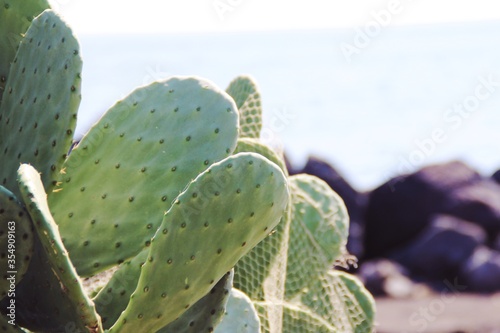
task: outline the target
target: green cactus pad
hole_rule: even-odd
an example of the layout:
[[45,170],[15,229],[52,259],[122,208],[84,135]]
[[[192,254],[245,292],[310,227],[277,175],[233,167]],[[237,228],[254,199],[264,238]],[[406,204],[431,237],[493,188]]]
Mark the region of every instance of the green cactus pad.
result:
[[32,219],[39,238],[44,249],[48,256],[49,262],[59,281],[71,301],[84,325],[91,332],[101,332],[102,330],[100,319],[96,313],[94,304],[85,294],[80,280],[70,260],[60,237],[57,226],[50,213],[46,198],[46,194],[39,173],[31,166],[23,163],[18,170],[18,180],[20,190],[28,211]]
[[[335,327],[319,316],[315,314],[308,309],[305,309],[300,306],[289,304],[285,304],[283,314],[283,332],[290,333],[338,333],[351,332],[349,331],[338,331]],[[368,331],[364,333],[370,332]]]
[[102,289],[112,278],[114,274],[118,271],[120,266],[118,265],[90,277],[82,278],[82,284],[86,294],[92,299],[97,296],[97,295]]
[[0,53],[0,102],[4,91],[11,64],[13,62],[16,52],[24,34],[30,25],[34,17],[38,15],[44,10],[50,7],[47,0],[31,0],[27,1],[9,0],[5,0],[0,8],[0,50],[2,50]]
[[232,289],[230,295],[226,308],[226,311],[222,321],[216,328],[214,332],[217,333],[260,333],[260,322],[255,308],[249,297],[244,293],[236,289]]
[[237,144],[237,146],[234,153],[245,152],[253,152],[258,153],[269,159],[271,161],[278,165],[285,175],[288,176],[288,171],[284,160],[282,156],[275,151],[269,146],[263,143],[259,139],[247,138],[239,138]]
[[[239,260],[235,267],[235,271],[234,286],[244,292],[253,300],[257,302],[267,300],[266,306],[262,306],[259,312],[261,324],[261,328],[263,332],[276,332],[279,328],[269,326],[281,322],[283,309],[281,304],[284,297],[284,286],[286,275],[286,267],[288,246],[289,230],[291,218],[290,204],[282,220],[273,232],[249,252],[249,253]],[[246,151],[259,153],[278,165],[285,174],[288,175],[287,169],[282,157],[267,145],[261,143],[258,139],[248,138],[240,138],[235,152],[241,152]]]
[[234,286],[248,295],[251,299],[259,301],[270,298],[283,299],[284,285],[281,285],[285,279],[288,242],[288,231],[290,224],[290,212],[288,208],[281,221],[273,231],[261,242],[257,245],[246,255],[239,260],[235,267],[235,271]]
[[96,305],[96,309],[102,319],[103,327],[106,329],[110,328],[116,321],[120,315],[126,308],[129,302],[130,297],[135,290],[137,286],[141,272],[141,268],[147,259],[149,252],[149,247],[141,252],[131,260],[125,263],[121,264],[108,283],[100,291],[94,299]]
[[[87,332],[79,317],[73,304],[69,299],[66,291],[62,289],[58,278],[53,271],[44,249],[41,244],[36,234],[35,239],[34,253],[28,270],[25,276],[16,288],[16,322],[23,327],[28,329],[33,332]],[[2,302],[2,307],[6,306],[6,303]],[[9,300],[5,297],[4,301]]]
[[[289,178],[290,186],[292,193],[292,219],[288,252],[287,274],[285,287],[287,299],[291,299],[318,276],[330,268],[338,258],[346,253],[345,249],[348,232],[348,216],[346,208],[341,198],[323,181],[314,176],[300,174]],[[309,264],[304,265],[305,261]]]
[[14,194],[0,185],[0,272],[2,272],[2,277],[0,281],[0,299],[4,298],[10,289],[10,280],[15,281],[15,284],[19,283],[25,274],[31,260],[33,249],[33,235],[32,224],[29,215],[20,204]]
[[232,81],[226,90],[227,93],[232,96],[235,101],[239,111],[240,117],[240,129],[239,134],[240,138],[259,138],[262,125],[262,109],[260,95],[256,84],[252,78],[248,76],[239,76]]
[[277,327],[282,320],[283,307],[282,305],[284,297],[289,233],[291,221],[291,208],[290,203],[281,221],[271,234],[258,244],[246,255],[239,260],[235,267],[235,271],[234,286],[242,291],[246,294],[255,302],[265,302],[265,306],[260,306],[258,314],[260,318],[262,332],[282,332]]
[[[188,183],[211,164],[230,155],[236,147],[238,116],[234,101],[211,83],[197,78],[174,77],[136,90],[123,100],[114,105],[89,132],[72,152],[64,165],[60,186],[49,196],[49,205],[60,227],[64,242],[80,275],[87,276],[103,270],[112,265],[126,261],[136,255],[148,244],[161,222],[164,212],[168,210],[172,202]],[[120,211],[120,218],[115,217]]]
[[[283,295],[284,286],[281,285],[285,278],[286,262],[286,257],[288,242],[288,230],[290,222],[290,214],[288,208],[287,213],[283,216],[283,220],[279,223],[276,229],[271,232],[269,236],[252,249],[249,253],[239,260],[235,267],[234,286],[244,292],[253,300],[262,300],[268,297],[282,299]],[[268,146],[262,143],[258,139],[246,138],[240,138],[234,153],[245,152],[254,152],[262,155],[279,166],[286,176],[288,171],[283,161],[277,153]],[[267,280],[267,287],[263,284]],[[274,283],[270,282],[274,279]]]
[[148,259],[142,268],[138,285],[131,297],[130,304],[109,332],[135,332],[139,330],[152,332],[161,328],[174,320],[205,295],[226,272],[233,267],[238,260],[267,235],[279,222],[287,205],[289,194],[285,176],[277,166],[260,155],[252,153],[241,153],[214,164],[206,171],[198,176],[177,199],[175,203],[167,213],[152,242]]
[[[126,307],[130,297],[137,285],[139,279],[141,268],[147,259],[150,249],[146,249],[129,262],[122,264],[105,287],[99,293],[95,299],[96,309],[101,316],[104,328],[106,329],[112,326]],[[212,291],[201,299],[184,313],[181,317],[158,332],[166,333],[169,332],[202,332],[204,327],[215,327],[222,315],[227,298],[224,290],[231,290],[234,273],[233,272],[224,276],[212,290]],[[222,310],[217,310],[213,313],[214,306],[219,306]],[[207,317],[206,313],[211,313]]]
[[17,196],[16,173],[20,163],[29,163],[41,172],[44,186],[49,192],[52,187],[71,144],[76,123],[76,114],[80,101],[80,75],[82,64],[78,44],[69,27],[53,11],[47,10],[34,19],[21,44],[11,67],[0,111],[0,152],[3,165],[0,171],[0,184],[11,189]]
[[345,332],[364,333],[372,331],[375,311],[375,304],[373,298],[356,277],[346,273],[337,271],[330,271],[314,281],[310,286],[306,293],[302,296],[302,303],[307,306],[310,310],[330,324],[339,332]]
[[[231,271],[226,274],[214,287],[211,291],[197,302],[185,312],[183,313],[181,317],[157,332],[158,333],[189,333],[214,332],[214,328],[221,322],[226,311],[226,304],[232,293],[232,286],[233,272]],[[234,330],[229,332],[239,332]]]

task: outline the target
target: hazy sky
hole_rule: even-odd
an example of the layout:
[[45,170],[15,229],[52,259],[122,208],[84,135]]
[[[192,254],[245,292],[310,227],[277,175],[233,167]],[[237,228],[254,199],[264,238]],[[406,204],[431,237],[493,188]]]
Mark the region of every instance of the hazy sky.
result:
[[50,0],[54,8],[63,14],[71,24],[77,34],[114,32],[131,33],[170,33],[212,31],[234,31],[319,28],[363,26],[377,18],[385,24],[416,24],[442,22],[500,19],[500,3],[496,0],[335,0],[175,0]]

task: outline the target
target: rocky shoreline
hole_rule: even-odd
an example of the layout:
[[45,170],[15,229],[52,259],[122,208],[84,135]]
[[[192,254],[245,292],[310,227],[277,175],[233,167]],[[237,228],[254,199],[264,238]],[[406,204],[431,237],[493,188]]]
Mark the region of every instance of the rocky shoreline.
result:
[[[291,174],[304,173],[314,175],[322,179],[343,198],[351,218],[350,233],[347,249],[359,259],[359,267],[350,269],[359,276],[375,297],[397,300],[417,300],[442,295],[486,297],[500,292],[500,170],[491,176],[482,175],[461,161],[451,161],[447,163],[427,166],[413,173],[395,177],[369,192],[363,193],[356,191],[329,163],[312,156],[301,170],[291,168]],[[413,328],[417,327],[421,314],[415,313]],[[410,332],[431,332],[417,329]],[[384,305],[380,310],[392,308]],[[409,313],[407,322],[412,321]]]

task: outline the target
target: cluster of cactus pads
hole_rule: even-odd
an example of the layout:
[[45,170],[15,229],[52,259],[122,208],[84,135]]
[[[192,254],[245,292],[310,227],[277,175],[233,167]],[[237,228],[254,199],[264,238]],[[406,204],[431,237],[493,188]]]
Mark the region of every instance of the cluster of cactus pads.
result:
[[1,302],[0,332],[178,332],[267,332],[271,333],[328,332],[372,332],[374,305],[371,297],[355,277],[333,269],[335,262],[346,257],[348,217],[341,199],[321,180],[307,175],[289,176],[282,157],[258,139],[262,123],[260,93],[250,77],[237,77],[224,92],[208,81],[195,77],[172,77],[137,89],[110,108],[70,153],[79,103],[82,63],[78,43],[67,24],[50,9],[46,0],[5,0],[0,9],[0,235]]

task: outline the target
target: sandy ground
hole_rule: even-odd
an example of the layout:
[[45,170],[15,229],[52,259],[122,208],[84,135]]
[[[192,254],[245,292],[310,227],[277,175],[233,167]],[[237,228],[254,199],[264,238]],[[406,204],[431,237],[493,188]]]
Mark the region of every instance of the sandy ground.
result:
[[417,299],[406,299],[398,300],[387,298],[376,298],[377,310],[377,333],[484,333],[500,333],[500,293],[492,296],[448,293],[449,294],[436,294]]

